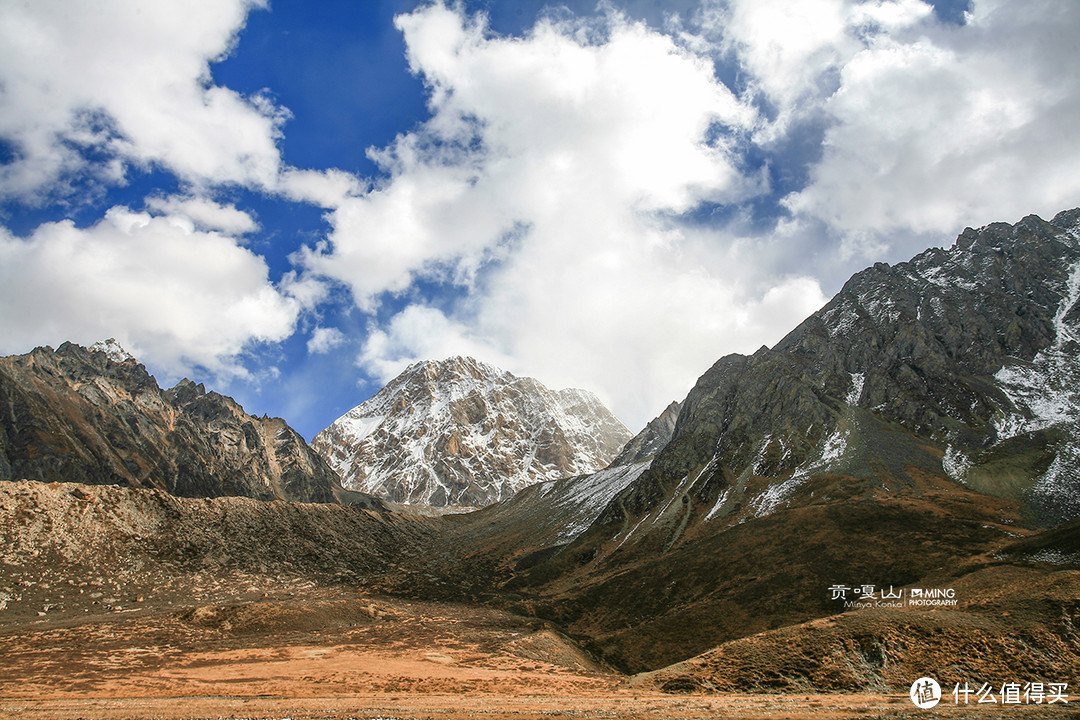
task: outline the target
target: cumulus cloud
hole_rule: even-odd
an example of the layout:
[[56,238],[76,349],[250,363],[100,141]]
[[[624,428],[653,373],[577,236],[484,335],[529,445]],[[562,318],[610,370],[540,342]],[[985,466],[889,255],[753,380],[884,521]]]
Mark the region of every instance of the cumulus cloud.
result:
[[307,349],[310,354],[324,354],[342,345],[346,342],[346,337],[338,328],[316,327],[307,343]]
[[[698,374],[727,349],[750,349],[779,338],[778,325],[790,326],[825,301],[816,282],[805,278],[774,278],[764,286],[742,281],[732,250],[732,236],[688,236],[675,218],[705,202],[734,203],[767,190],[757,174],[743,168],[738,148],[759,118],[715,77],[712,64],[664,35],[614,14],[593,23],[541,21],[522,39],[492,36],[478,17],[435,4],[399,18],[411,65],[429,87],[432,119],[387,148],[372,152],[388,177],[367,194],[345,197],[332,209],[329,242],[305,252],[302,263],[312,273],[347,284],[361,309],[376,310],[384,292],[405,293],[419,279],[461,287],[463,299],[439,310],[417,299],[382,327],[373,326],[359,362],[382,380],[416,359],[457,353],[474,354],[557,386],[581,385],[599,392],[630,424],[643,423],[673,398],[684,396]],[[779,312],[762,300],[771,287],[799,299]]]
[[833,122],[825,137],[823,158],[812,171],[811,184],[788,200],[795,212],[816,215],[844,233],[954,232],[966,224],[978,224],[1037,212],[1049,215],[1080,200],[1080,143],[1075,142],[1075,128],[1080,126],[1080,57],[1075,48],[1075,35],[1080,25],[1080,7],[1073,3],[1010,3],[982,0],[973,4],[966,26],[936,27],[917,37],[881,36],[843,63],[838,89],[823,106]]
[[240,354],[254,342],[283,340],[294,332],[300,303],[278,292],[269,281],[266,263],[224,234],[193,229],[191,218],[173,215],[153,215],[114,206],[98,224],[80,230],[70,221],[44,224],[23,240],[0,230],[0,307],[6,308],[1,350],[7,352],[24,352],[32,346],[74,340],[84,344],[114,336],[137,357],[175,376],[200,366],[221,379],[247,376]]
[[371,326],[357,363],[380,382],[387,382],[416,361],[426,359],[441,359],[455,355],[473,356],[512,371],[521,370],[517,361],[483,340],[476,338],[466,325],[453,321],[437,308],[416,304],[408,307],[396,314],[385,327]]
[[189,217],[194,225],[206,230],[215,230],[232,235],[241,235],[255,231],[259,226],[250,214],[237,208],[233,205],[224,205],[206,197],[183,196],[158,197],[147,198],[146,204],[148,208],[175,218]]
[[676,46],[669,37],[613,17],[605,41],[594,44],[577,37],[576,28],[542,21],[526,39],[488,37],[481,18],[468,19],[440,4],[397,18],[407,43],[410,63],[430,87],[432,117],[419,131],[401,135],[393,146],[372,153],[389,177],[370,193],[341,201],[333,208],[331,245],[309,253],[303,262],[309,269],[349,284],[362,307],[369,307],[378,293],[404,290],[419,273],[452,269],[468,279],[483,262],[499,259],[503,244],[515,242],[522,227],[573,211],[567,200],[618,212],[683,211],[705,198],[733,197],[749,191],[725,140],[704,141],[712,127],[747,128],[754,114],[713,77],[710,64]]
[[255,0],[197,0],[181,3],[112,0],[90,3],[43,0],[30,3],[0,4],[0,134],[10,145],[15,161],[0,167],[0,194],[25,198],[57,192],[58,182],[87,171],[110,183],[122,181],[126,163],[161,166],[192,183],[275,184],[281,161],[276,144],[286,113],[264,97],[246,97],[211,82],[209,63],[229,52]]
[[1080,159],[1080,145],[1067,139],[1080,121],[1080,56],[1075,51],[1075,34],[1080,25],[1080,9],[1074,3],[1014,3],[1001,0],[974,0],[963,24],[941,24],[929,4],[920,0],[731,0],[711,4],[704,14],[702,33],[730,52],[745,74],[749,94],[772,110],[772,118],[755,132],[755,140],[767,146],[785,143],[802,123],[815,122],[826,128],[820,142],[820,153],[806,170],[810,181],[784,202],[796,219],[824,221],[839,259],[854,255],[862,262],[890,251],[899,256],[919,250],[931,238],[958,232],[964,226],[1037,212],[1049,215],[1080,200],[1080,178],[1072,170]]

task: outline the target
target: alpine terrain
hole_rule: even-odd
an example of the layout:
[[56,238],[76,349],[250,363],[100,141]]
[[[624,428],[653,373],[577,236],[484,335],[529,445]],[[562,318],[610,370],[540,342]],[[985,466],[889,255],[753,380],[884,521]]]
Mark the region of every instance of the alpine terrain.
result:
[[186,379],[167,391],[160,388],[144,367],[112,339],[87,348],[66,342],[54,351],[44,346],[24,355],[0,358],[0,480],[59,481],[155,488],[183,497],[240,496],[308,502],[346,502],[381,508],[375,499],[342,489],[338,477],[283,419],[249,416],[235,401]]
[[368,493],[395,503],[432,507],[480,507],[509,498],[522,488],[538,483],[593,472],[607,465],[632,434],[591,392],[573,389],[553,391],[532,378],[520,377],[469,357],[453,357],[440,362],[426,361],[410,366],[372,398],[347,413],[313,438],[312,445],[342,477],[345,487]]
[[[950,247],[929,249],[907,262],[869,267],[771,349],[722,357],[636,437],[584,391],[555,391],[470,358],[418,363],[317,436],[314,453],[283,421],[248,417],[234,402],[187,381],[165,391],[116,344],[46,348],[0,360],[0,479],[0,568],[0,700],[31,718],[154,716],[536,718],[570,714],[636,718],[912,717],[907,694],[916,678],[936,678],[949,717],[998,717],[977,699],[985,685],[998,700],[1012,686],[1011,718],[1057,717],[1075,702],[1080,676],[1080,219],[1079,210],[965,230]],[[393,512],[396,505],[486,507],[457,514]],[[391,501],[379,510],[329,501],[368,495]],[[949,693],[969,689],[967,708]]]
[[[1063,617],[1040,630],[1046,673],[1077,665],[1080,606],[1050,588],[1078,588],[1076,533],[1080,504],[1077,374],[1080,363],[1080,209],[1045,220],[1036,217],[964,231],[950,249],[931,249],[897,266],[878,264],[854,276],[835,298],[772,348],[722,358],[702,376],[684,401],[671,439],[644,471],[613,497],[589,528],[558,548],[518,557],[505,587],[534,595],[532,608],[591,640],[592,649],[628,671],[654,670],[697,652],[713,652],[714,659],[663,679],[673,687],[844,688],[895,685],[897,663],[915,650],[914,638],[895,631],[896,617],[871,603],[843,617],[827,644],[811,621],[844,611],[844,599],[830,587],[955,587],[976,614],[997,607],[986,594],[995,585],[1016,591],[1021,606],[1037,595]],[[929,615],[923,632],[957,638],[978,617]],[[994,641],[980,673],[1022,651],[1006,642]],[[847,670],[801,656],[813,646],[856,663]],[[783,627],[790,629],[754,646],[723,644]],[[1018,572],[1009,562],[1043,562],[1046,570]],[[758,666],[766,645],[783,671]],[[990,638],[1003,629],[992,624],[968,636]],[[1072,519],[1054,535],[1032,534]],[[503,545],[491,526],[487,547]],[[948,654],[932,641],[924,652]],[[1006,617],[1024,615],[1019,609],[1002,609]]]

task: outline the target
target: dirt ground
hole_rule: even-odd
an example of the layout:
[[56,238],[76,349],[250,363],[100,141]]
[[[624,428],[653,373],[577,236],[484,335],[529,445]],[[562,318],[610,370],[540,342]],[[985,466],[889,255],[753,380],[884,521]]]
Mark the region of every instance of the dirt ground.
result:
[[1068,717],[1072,706],[1007,708],[955,708],[943,703],[940,710],[920,711],[904,696],[868,695],[667,695],[633,688],[628,678],[600,665],[568,638],[542,621],[477,606],[419,602],[369,595],[357,589],[287,586],[257,595],[210,601],[154,600],[109,606],[91,605],[80,612],[24,617],[0,625],[0,717],[30,720],[102,720],[206,718],[439,719],[625,718],[630,719],[778,718]]

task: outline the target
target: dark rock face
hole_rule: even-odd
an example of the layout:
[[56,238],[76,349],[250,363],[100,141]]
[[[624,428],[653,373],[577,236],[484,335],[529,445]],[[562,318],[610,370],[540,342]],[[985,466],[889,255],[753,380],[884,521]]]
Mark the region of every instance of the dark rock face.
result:
[[672,438],[682,404],[678,402],[671,402],[662,413],[647,424],[645,428],[623,446],[618,455],[612,462],[612,466],[631,464],[640,462],[650,459],[659,453]]
[[[236,402],[185,379],[169,390],[162,390],[141,364],[112,345],[88,349],[67,342],[55,351],[39,347],[29,354],[0,358],[0,479],[73,482],[157,488],[182,497],[244,496],[254,498],[329,503],[347,500],[336,475],[282,419],[248,416]],[[364,497],[352,496],[351,501],[364,505]],[[380,505],[367,499],[368,506]]]
[[693,475],[692,489],[702,500],[715,499],[729,487],[747,503],[743,486],[754,477],[792,482],[822,472],[841,472],[859,477],[908,478],[912,469],[947,475],[978,490],[1005,497],[1026,499],[1046,523],[1080,515],[1080,434],[1077,430],[1080,300],[1080,210],[1059,213],[1050,223],[1032,215],[1014,226],[1000,223],[964,232],[950,250],[934,248],[893,267],[880,263],[852,277],[837,296],[770,350],[721,358],[698,382],[685,401],[672,441],[624,498],[627,507],[642,513],[667,496],[667,489]]

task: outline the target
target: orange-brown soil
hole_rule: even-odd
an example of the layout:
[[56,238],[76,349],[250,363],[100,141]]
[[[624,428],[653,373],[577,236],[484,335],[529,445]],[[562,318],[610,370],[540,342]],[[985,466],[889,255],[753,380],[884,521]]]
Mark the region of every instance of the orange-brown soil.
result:
[[[254,598],[207,604],[150,600],[130,609],[22,620],[0,628],[0,718],[50,719],[207,718],[535,718],[568,717],[671,719],[738,717],[754,718],[997,717],[985,707],[958,708],[945,704],[930,714],[916,709],[905,696],[878,694],[850,695],[677,695],[644,688],[590,658],[572,641],[544,622],[478,606],[420,602],[368,595],[355,589],[281,587]],[[1068,707],[1008,707],[1008,717],[1067,716]]]

